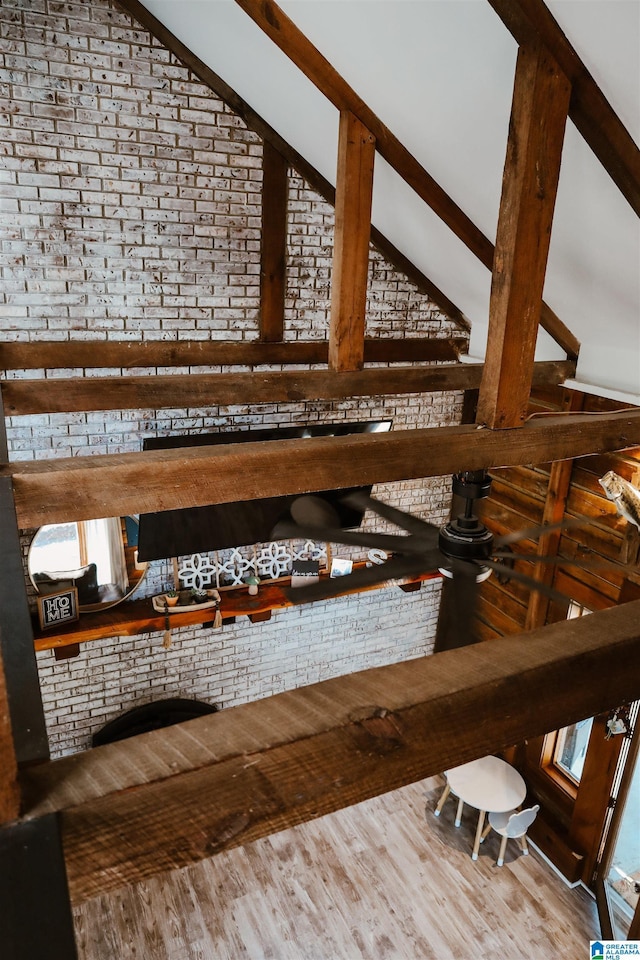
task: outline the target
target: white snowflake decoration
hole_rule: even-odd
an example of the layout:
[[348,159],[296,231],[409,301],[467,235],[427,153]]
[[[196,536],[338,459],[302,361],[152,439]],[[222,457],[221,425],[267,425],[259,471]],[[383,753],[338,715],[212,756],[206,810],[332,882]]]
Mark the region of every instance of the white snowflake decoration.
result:
[[270,579],[277,579],[283,576],[290,569],[292,557],[288,544],[276,542],[272,542],[267,545],[263,545],[256,555],[255,565],[257,575],[266,577]]
[[317,560],[324,568],[328,565],[327,544],[308,540],[300,541],[272,542],[268,544],[245,549],[244,554],[239,547],[224,552],[222,559],[219,554],[195,554],[189,557],[181,558],[178,573],[181,585],[200,590],[213,586],[241,586],[247,576],[255,575],[267,579],[275,580],[290,574],[293,561],[305,559]]
[[317,560],[326,565],[327,561],[327,544],[315,542],[307,539],[298,550],[292,544],[292,560],[302,560],[304,559]]
[[183,558],[178,570],[178,575],[180,583],[187,587],[191,587],[197,590],[204,590],[212,586],[217,586],[217,566],[210,556],[202,554],[195,554],[189,557]]
[[224,580],[224,585],[238,586],[242,585],[245,577],[255,573],[255,565],[253,556],[249,557],[244,556],[238,548],[233,548],[229,553],[223,562],[219,562],[218,568],[221,585]]

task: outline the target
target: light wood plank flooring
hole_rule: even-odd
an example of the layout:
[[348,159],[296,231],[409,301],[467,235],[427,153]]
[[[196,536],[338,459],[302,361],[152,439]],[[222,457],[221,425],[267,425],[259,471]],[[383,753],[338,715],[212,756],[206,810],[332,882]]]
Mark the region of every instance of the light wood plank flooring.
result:
[[588,956],[588,941],[600,936],[594,902],[582,888],[569,889],[534,851],[527,857],[520,855],[516,844],[509,844],[504,867],[494,865],[500,840],[494,833],[483,843],[477,863],[470,858],[476,819],[473,809],[465,808],[461,829],[454,828],[455,801],[449,799],[439,820],[432,815],[443,781],[433,778],[222,854],[195,866],[167,874],[85,903],[74,910],[80,960],[361,960],[472,960],[483,957],[523,960],[536,956],[581,960]]

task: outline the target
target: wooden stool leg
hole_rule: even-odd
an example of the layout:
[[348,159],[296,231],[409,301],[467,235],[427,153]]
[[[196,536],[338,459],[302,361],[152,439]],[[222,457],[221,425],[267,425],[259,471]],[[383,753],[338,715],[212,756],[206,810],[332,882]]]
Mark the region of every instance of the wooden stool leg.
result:
[[490,822],[484,829],[480,838],[480,843],[483,843],[487,836],[488,836],[492,829]]
[[503,835],[497,862],[497,866],[502,866],[504,862],[504,858],[505,854],[508,837]]
[[522,849],[524,855],[528,855],[529,851],[527,842],[526,835],[522,837],[521,836],[520,841]]
[[456,827],[459,827],[461,823],[461,818],[463,810],[464,803],[462,799],[459,799],[456,813],[455,824]]
[[443,807],[445,802],[449,795],[451,789],[448,783],[447,783],[436,807],[434,813],[435,816],[440,816]]

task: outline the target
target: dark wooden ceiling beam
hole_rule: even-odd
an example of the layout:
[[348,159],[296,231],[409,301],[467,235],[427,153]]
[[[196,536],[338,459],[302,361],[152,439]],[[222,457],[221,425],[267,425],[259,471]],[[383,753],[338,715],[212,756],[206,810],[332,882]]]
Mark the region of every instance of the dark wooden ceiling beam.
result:
[[[376,139],[376,149],[422,200],[426,202],[487,268],[492,269],[494,256],[494,246],[491,242],[357,94],[313,44],[305,36],[273,0],[235,0],[239,5],[270,38],[340,111],[348,110],[358,117]],[[580,344],[575,337],[543,302],[540,320],[544,328],[558,343],[571,359],[577,359]]]
[[[48,740],[35,654],[32,621],[25,586],[25,573],[11,481],[9,477],[0,477],[0,658],[6,686],[6,701],[0,701],[0,713],[8,707],[15,755],[18,764],[38,763],[49,758]],[[11,760],[5,742],[3,751],[11,773]],[[0,764],[0,780],[4,769]],[[6,725],[4,718],[0,725]]]
[[[222,374],[170,374],[151,376],[97,377],[21,380],[7,380],[0,385],[6,415],[16,416],[49,413],[109,410],[156,409],[176,407],[209,407],[243,404],[281,403],[341,399],[362,396],[381,396],[473,389],[479,387],[483,365],[457,363],[426,366],[370,368],[358,371],[339,373],[322,370],[286,371]],[[575,373],[575,365],[569,361],[545,361],[535,365],[534,381],[537,386],[556,386]]]
[[25,772],[25,801],[29,816],[48,806],[60,809],[71,898],[75,903],[190,863],[424,778],[636,698],[640,687],[640,601],[530,633],[340,677],[237,707],[188,723],[188,731],[176,726]]
[[489,0],[492,7],[520,45],[540,40],[547,48],[571,83],[572,91],[569,109],[569,116],[586,142],[636,213],[640,216],[640,150],[565,35],[543,0]]
[[5,824],[18,818],[20,810],[20,794],[18,788],[18,769],[10,716],[9,704],[1,653],[0,655],[0,769],[2,773],[0,777],[0,825]]
[[[0,366],[1,370],[112,368],[130,369],[134,368],[178,366],[250,366],[276,364],[328,364],[328,341],[293,341],[278,343],[223,341],[44,341],[0,343]],[[457,360],[460,354],[466,352],[467,339],[462,337],[444,338],[386,339],[364,339],[364,362],[413,363]]]
[[[29,624],[25,637],[20,635],[20,621],[14,635],[13,630],[14,608],[3,606],[0,610],[0,826],[17,818],[20,805],[17,777],[19,738],[14,738],[11,715],[10,691],[7,685],[4,666],[4,657],[10,658],[10,651],[17,639],[19,645],[29,642],[33,647],[33,635]],[[3,536],[3,552],[0,558],[0,574],[6,581],[6,587],[0,582],[0,596],[6,605],[8,589],[10,595],[15,593],[19,580],[19,555],[16,551],[18,539],[15,529],[15,519],[11,483],[0,480],[0,532]],[[4,409],[0,397],[0,456],[3,461],[8,461],[8,450]],[[16,661],[13,657],[9,664],[9,674],[16,691],[22,686],[24,679],[15,669]],[[14,693],[14,705],[17,698]]]
[[260,340],[264,342],[282,342],[284,333],[285,281],[285,271],[287,232],[288,160],[266,140],[263,145],[262,213],[261,230]]
[[329,368],[333,371],[356,371],[362,368],[364,361],[364,345],[374,164],[375,150],[375,139],[360,120],[347,109],[340,113],[335,214],[335,230],[331,282],[331,311],[329,341]]
[[[219,76],[180,41],[138,0],[117,0],[118,4],[143,26],[196,76],[231,107],[245,122],[247,126],[275,148],[311,185],[330,204],[335,204],[335,188],[311,164],[288,143]],[[406,273],[410,280],[424,293],[462,330],[470,331],[470,323],[451,299],[385,237],[379,230],[372,228],[371,241],[384,256],[398,269]]]
[[537,336],[570,93],[570,84],[546,49],[538,43],[522,46],[518,54],[498,224],[490,301],[487,349],[478,406],[477,420],[493,429],[520,426],[525,420],[530,396]]
[[19,528],[33,528],[42,524],[157,511],[345,487],[446,475],[466,470],[544,462],[640,446],[640,410],[602,415],[557,415],[528,420],[524,427],[494,431],[469,425],[331,437],[234,444],[222,446],[22,462],[0,465],[0,475],[12,478]]
[[[11,810],[16,801],[15,764],[38,763],[49,758],[49,747],[33,640],[33,631],[25,584],[24,558],[20,541],[12,484],[10,477],[0,477],[0,620],[0,824],[12,819]],[[6,413],[0,395],[0,456],[4,462],[8,459]],[[2,782],[6,771],[6,782]]]
[[12,960],[33,960],[44,957],[59,960],[79,960],[74,933],[74,921],[68,892],[59,821],[54,815],[34,820],[13,823],[0,831],[0,933],[2,937],[3,955]]

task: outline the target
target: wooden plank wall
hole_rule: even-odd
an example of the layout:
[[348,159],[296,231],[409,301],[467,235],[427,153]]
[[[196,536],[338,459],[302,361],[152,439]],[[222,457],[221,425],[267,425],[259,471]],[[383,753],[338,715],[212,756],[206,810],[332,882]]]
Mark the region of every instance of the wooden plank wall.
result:
[[[563,530],[558,541],[558,557],[610,561],[610,566],[597,569],[581,569],[561,564],[554,568],[548,581],[556,590],[592,611],[600,611],[636,597],[640,592],[640,576],[624,566],[637,563],[640,531],[620,517],[598,482],[610,469],[640,488],[640,448],[574,459],[572,463],[564,514],[564,519],[589,521]],[[519,767],[529,785],[531,802],[539,802],[543,808],[530,836],[570,881],[593,882],[593,874],[622,738],[605,739],[607,714],[596,715],[580,784],[572,788],[558,778],[549,760],[545,737],[535,737],[513,749],[510,759]],[[492,494],[478,509],[484,521],[498,536],[542,523],[554,467],[549,463],[492,470]],[[494,575],[481,585],[478,611],[480,636],[482,640],[522,633],[531,621],[531,596],[529,588],[513,581],[500,583]],[[567,391],[552,388],[537,391],[529,409],[532,415],[555,414],[572,403]],[[531,576],[534,570],[537,542],[528,537],[513,546],[524,559],[516,561],[516,568]],[[619,410],[623,405],[595,397],[584,397],[582,407],[586,414]],[[561,622],[567,616],[568,599],[566,603],[551,602],[546,611],[546,623]]]
[[[558,565],[550,583],[560,592],[591,610],[604,609],[617,603],[628,573],[622,565],[636,561],[638,532],[617,514],[615,507],[606,497],[598,481],[610,469],[640,487],[640,448],[574,459],[564,519],[586,519],[585,526],[570,527],[562,532],[558,552],[561,557],[610,560],[612,567],[588,570]],[[525,530],[541,523],[549,487],[551,464],[547,463],[491,470],[493,481],[490,497],[479,506],[479,513],[489,528],[498,536],[516,530]],[[481,585],[479,611],[479,634],[484,639],[518,633],[525,629],[530,593],[527,587],[512,581],[501,583],[493,576]],[[536,416],[558,412],[563,406],[562,387],[535,391],[529,414]],[[537,540],[527,538],[514,545],[514,552],[530,559],[516,561],[515,568],[529,575],[533,573]],[[622,409],[622,404],[595,397],[586,397],[583,410],[588,414]],[[566,607],[551,603],[547,622],[554,622],[566,616]],[[634,583],[638,576],[632,573],[630,578]]]

